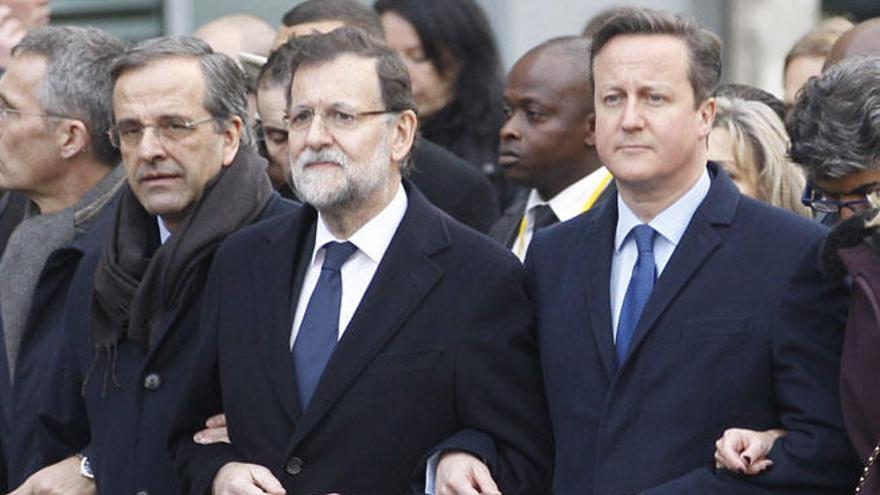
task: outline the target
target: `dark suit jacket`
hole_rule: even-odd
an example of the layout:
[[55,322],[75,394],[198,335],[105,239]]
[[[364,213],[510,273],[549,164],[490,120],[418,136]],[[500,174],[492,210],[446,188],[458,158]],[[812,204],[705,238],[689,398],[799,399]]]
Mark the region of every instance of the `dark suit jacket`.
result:
[[[228,461],[251,462],[268,467],[290,493],[305,495],[335,492],[360,495],[408,493],[413,480],[423,483],[424,457],[436,445],[467,430],[487,433],[496,449],[468,448],[488,460],[504,494],[547,494],[552,463],[552,445],[535,345],[529,327],[533,312],[525,296],[522,267],[510,253],[433,208],[415,188],[407,185],[409,207],[371,283],[330,360],[306,411],[300,411],[289,344],[295,304],[314,242],[316,212],[310,207],[235,235],[221,247],[211,272],[203,322],[204,341],[169,441],[187,494],[202,494],[209,488],[218,469]],[[223,407],[232,444],[198,446],[190,440],[207,415]]]
[[[190,365],[197,358],[198,324],[205,293],[193,290],[188,300],[177,301],[147,352],[126,338],[117,343],[113,365],[108,365],[106,353],[97,357],[90,322],[95,273],[103,249],[97,249],[87,253],[73,279],[66,313],[65,344],[46,391],[41,419],[41,450],[46,463],[53,463],[82,450],[91,460],[99,493],[111,495],[140,493],[159,494],[178,494],[180,489],[165,441]],[[294,204],[273,194],[256,221],[264,220],[294,209]],[[211,260],[207,259],[198,269],[193,284],[203,284]]]
[[[712,185],[655,286],[636,329],[629,354],[622,364],[616,362],[611,323],[609,278],[617,216],[617,201],[572,221],[544,229],[533,242],[526,263],[532,296],[536,304],[537,332],[556,443],[555,493],[562,495],[618,495],[638,493],[654,495],[784,494],[799,495],[848,493],[853,487],[856,464],[843,430],[838,398],[837,379],[846,306],[846,288],[823,278],[818,270],[818,248],[825,230],[810,221],[741,196],[720,166],[709,164]],[[714,442],[730,427],[789,430],[769,454],[774,467],[754,478],[714,471]]]
[[[511,250],[518,235],[520,225],[528,202],[528,198],[531,188],[523,191],[519,194],[511,205],[494,224],[489,231],[489,236]],[[608,201],[616,198],[616,188],[611,181],[602,192],[594,204],[591,208],[601,208]]]
[[422,192],[430,202],[457,220],[481,232],[487,233],[499,215],[498,201],[491,184],[482,173],[463,159],[426,139],[420,138],[413,152],[414,168],[409,178]]

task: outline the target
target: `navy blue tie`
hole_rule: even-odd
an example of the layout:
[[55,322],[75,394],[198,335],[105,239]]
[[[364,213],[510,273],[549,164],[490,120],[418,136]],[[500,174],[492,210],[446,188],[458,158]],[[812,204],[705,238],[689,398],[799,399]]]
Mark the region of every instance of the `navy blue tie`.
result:
[[631,233],[635,239],[638,253],[623,303],[618,322],[616,341],[618,363],[622,364],[629,348],[638,322],[647,301],[652,291],[656,277],[656,267],[653,248],[655,233],[654,229],[646,225],[640,225],[633,228]]
[[318,281],[308,303],[292,351],[292,356],[297,379],[301,407],[304,411],[312,396],[325,367],[337,343],[338,338],[342,285],[340,269],[345,262],[357,249],[352,243],[332,242],[325,244],[325,256]]

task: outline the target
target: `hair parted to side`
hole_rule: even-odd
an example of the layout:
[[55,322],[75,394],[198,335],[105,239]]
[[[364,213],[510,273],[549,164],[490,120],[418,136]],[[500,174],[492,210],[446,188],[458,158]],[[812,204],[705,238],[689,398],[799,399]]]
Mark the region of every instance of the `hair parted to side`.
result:
[[860,57],[843,61],[835,65],[818,77],[807,82],[786,121],[786,125],[792,144],[790,154],[793,160],[803,167],[811,181],[834,180],[860,171],[880,168],[880,57]]
[[214,52],[208,44],[197,38],[185,36],[167,36],[146,40],[128,49],[113,65],[111,72],[114,85],[121,75],[127,71],[144,67],[156,61],[172,58],[192,58],[198,61],[205,80],[205,92],[202,104],[216,121],[215,126],[219,133],[225,127],[226,121],[237,115],[241,120],[242,145],[249,147],[254,144],[248,124],[248,109],[246,75],[239,65],[231,58],[226,55]]
[[325,21],[337,21],[349,26],[359,28],[378,39],[384,39],[384,31],[379,16],[375,11],[355,0],[308,0],[293,8],[284,15],[282,19],[283,24],[289,27],[301,24]]
[[689,52],[688,75],[695,97],[695,105],[699,105],[708,98],[712,97],[721,77],[722,65],[721,55],[722,45],[718,36],[703,27],[693,18],[647,8],[621,8],[601,25],[592,38],[593,44],[590,67],[592,72],[596,58],[606,44],[615,37],[625,35],[670,35],[682,40],[687,47]]
[[[290,63],[291,82],[300,67],[330,62],[342,55],[353,55],[374,60],[378,78],[384,109],[389,112],[416,111],[416,105],[412,95],[411,82],[407,68],[396,52],[382,42],[359,29],[351,27],[343,27],[329,33],[297,37],[288,44],[293,48]],[[412,166],[412,149],[401,164],[401,173],[407,174]],[[292,104],[289,90],[287,96],[288,107]]]
[[763,103],[736,98],[716,97],[716,116],[712,127],[726,130],[732,138],[733,147],[732,154],[738,168],[750,174],[756,185],[759,200],[810,218],[810,210],[801,203],[800,198],[806,182],[803,172],[786,156],[789,142],[783,123],[772,109]]
[[112,97],[113,85],[110,72],[112,63],[125,49],[124,43],[118,38],[104,31],[89,27],[59,26],[47,26],[31,30],[12,51],[13,56],[34,55],[45,57],[47,63],[45,80],[37,94],[45,111],[71,116],[83,122],[89,131],[92,152],[99,161],[109,166],[115,166],[120,160],[119,151],[111,145],[108,134],[112,121]]

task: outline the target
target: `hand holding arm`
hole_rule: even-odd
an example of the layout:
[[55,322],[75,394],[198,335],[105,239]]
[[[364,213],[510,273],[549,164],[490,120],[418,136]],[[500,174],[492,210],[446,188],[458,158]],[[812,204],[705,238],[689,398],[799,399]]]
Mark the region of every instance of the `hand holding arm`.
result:
[[445,451],[440,456],[436,472],[435,491],[436,495],[464,495],[495,494],[500,495],[500,491],[492,477],[487,466],[476,457],[466,452],[458,451]]
[[785,435],[786,431],[778,429],[759,431],[732,428],[725,431],[723,435],[716,443],[715,459],[717,469],[725,469],[748,475],[756,475],[773,465],[772,460],[766,458],[772,448],[776,439]]
[[217,473],[212,484],[212,494],[217,495],[285,495],[286,491],[281,484],[268,469],[260,465],[234,462],[226,463]]

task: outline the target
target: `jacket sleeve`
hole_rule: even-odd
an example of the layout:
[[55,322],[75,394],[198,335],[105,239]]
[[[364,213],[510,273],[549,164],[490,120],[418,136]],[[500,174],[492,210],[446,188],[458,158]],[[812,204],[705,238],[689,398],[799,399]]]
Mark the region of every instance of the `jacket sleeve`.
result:
[[64,327],[62,334],[63,341],[57,364],[51,367],[41,401],[38,428],[40,455],[47,465],[55,463],[79,452],[88,455],[91,450],[89,446],[91,439],[90,425],[85,401],[82,395],[82,389],[84,377],[82,355],[85,349],[92,350],[89,322],[89,312],[92,299],[92,282],[100,250],[89,254],[80,264],[71,283],[65,308]]
[[787,435],[777,440],[768,457],[774,462],[772,468],[754,477],[740,476],[705,468],[699,469],[646,491],[646,495],[680,495],[712,493],[761,494],[766,493],[800,495],[828,495],[851,492],[854,487],[858,473],[858,462],[845,434],[839,402],[838,383],[843,333],[846,318],[848,290],[844,283],[832,282],[822,275],[818,266],[819,239],[806,252],[786,289],[772,326],[773,379],[781,428],[787,431]]
[[469,339],[461,343],[456,353],[456,399],[462,430],[439,445],[433,452],[445,449],[465,450],[481,458],[488,466],[501,491],[506,494],[537,494],[550,493],[553,458],[553,442],[534,336],[531,331],[532,319],[531,305],[525,295],[522,265],[510,254],[504,257],[496,268],[486,279],[478,282],[480,303],[473,305],[477,309],[470,323]]
[[229,443],[219,443],[204,445],[196,444],[192,439],[194,434],[204,428],[205,419],[224,409],[218,369],[219,340],[218,335],[218,322],[222,315],[220,300],[223,279],[221,270],[215,268],[210,271],[205,291],[203,310],[199,326],[201,337],[197,354],[200,358],[193,364],[177,409],[168,440],[168,447],[180,479],[183,493],[194,494],[210,494],[214,478],[221,467],[227,463],[241,461],[240,457]]

